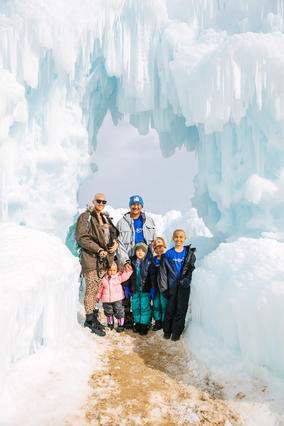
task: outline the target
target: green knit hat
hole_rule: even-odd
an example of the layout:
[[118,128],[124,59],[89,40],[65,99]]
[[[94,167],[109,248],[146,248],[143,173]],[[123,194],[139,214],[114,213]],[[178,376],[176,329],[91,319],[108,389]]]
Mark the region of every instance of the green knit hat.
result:
[[144,251],[145,253],[146,254],[147,254],[148,248],[148,246],[142,241],[140,241],[140,242],[136,244],[134,248],[134,250],[135,254],[137,250],[140,249]]

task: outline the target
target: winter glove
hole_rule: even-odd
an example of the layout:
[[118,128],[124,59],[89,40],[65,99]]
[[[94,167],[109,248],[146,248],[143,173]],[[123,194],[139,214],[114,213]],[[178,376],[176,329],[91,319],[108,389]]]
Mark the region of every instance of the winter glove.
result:
[[152,299],[153,300],[154,300],[156,293],[156,289],[155,288],[151,288],[149,295]]
[[124,289],[124,291],[126,299],[129,299],[131,297],[131,293],[129,289],[129,287],[125,286]]

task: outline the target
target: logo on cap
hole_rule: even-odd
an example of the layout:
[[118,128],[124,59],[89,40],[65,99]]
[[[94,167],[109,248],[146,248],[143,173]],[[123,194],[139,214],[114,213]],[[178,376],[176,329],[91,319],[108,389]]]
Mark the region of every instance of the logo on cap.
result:
[[139,200],[140,202],[139,197],[134,197],[133,201],[135,202],[138,201],[139,203]]

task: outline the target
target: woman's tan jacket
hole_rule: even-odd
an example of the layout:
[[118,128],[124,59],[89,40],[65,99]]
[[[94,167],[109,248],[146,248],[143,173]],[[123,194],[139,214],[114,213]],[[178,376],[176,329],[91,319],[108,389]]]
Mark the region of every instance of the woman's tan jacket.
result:
[[[115,253],[107,255],[107,259],[104,261],[97,264],[99,251],[103,249],[103,250],[107,251],[107,247],[102,229],[96,212],[87,210],[87,211],[81,214],[78,218],[76,226],[76,239],[81,248],[81,257],[80,261],[82,268],[82,273],[93,270],[97,270],[102,274],[104,269],[106,271],[113,262]],[[117,230],[117,234],[120,234],[114,225],[108,213],[101,212],[101,215],[103,222],[111,225]]]

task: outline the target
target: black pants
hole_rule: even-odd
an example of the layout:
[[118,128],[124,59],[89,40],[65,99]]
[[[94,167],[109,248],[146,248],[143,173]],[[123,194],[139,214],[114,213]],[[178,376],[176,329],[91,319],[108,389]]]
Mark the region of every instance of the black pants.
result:
[[125,323],[132,325],[133,323],[133,316],[131,310],[131,303],[130,299],[127,299],[125,298],[122,303],[124,307],[125,315]]
[[186,313],[188,308],[190,293],[190,287],[184,288],[179,286],[170,290],[170,295],[167,304],[164,321],[163,328],[164,333],[169,335],[171,334],[174,336],[180,336],[184,329]]

